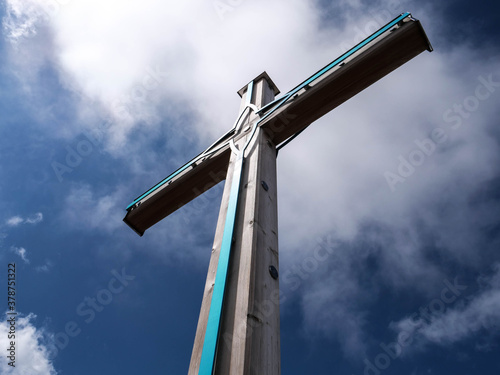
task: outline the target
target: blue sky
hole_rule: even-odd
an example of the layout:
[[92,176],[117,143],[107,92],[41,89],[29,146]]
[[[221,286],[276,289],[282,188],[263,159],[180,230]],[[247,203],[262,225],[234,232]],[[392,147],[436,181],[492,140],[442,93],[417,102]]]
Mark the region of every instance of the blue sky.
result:
[[[180,374],[187,373],[223,185],[219,185],[138,237],[122,221],[126,207],[134,198],[200,152],[233,125],[239,106],[238,89],[265,70],[284,93],[398,14],[408,10],[422,22],[436,51],[422,54],[321,119],[280,152],[278,161],[280,256],[282,374],[362,375],[498,374],[500,367],[497,357],[500,341],[500,229],[498,217],[500,210],[500,133],[498,129],[500,88],[498,5],[463,1],[308,1],[160,1],[6,0],[1,8],[2,25],[0,79],[0,264],[6,281],[7,263],[17,263],[18,354],[16,370],[8,368],[5,356],[0,357],[0,374]],[[0,323],[0,347],[6,347],[6,317]]]

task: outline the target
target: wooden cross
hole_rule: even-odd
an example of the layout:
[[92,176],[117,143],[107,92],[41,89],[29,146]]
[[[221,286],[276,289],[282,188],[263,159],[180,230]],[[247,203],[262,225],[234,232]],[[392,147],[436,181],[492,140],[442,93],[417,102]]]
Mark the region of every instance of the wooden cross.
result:
[[273,375],[280,374],[280,351],[278,257],[277,192],[276,163],[277,151],[313,122],[336,107],[425,50],[433,50],[419,21],[413,19],[410,13],[404,13],[281,97],[274,99],[279,91],[267,73],[262,73],[237,93],[242,97],[239,117],[231,129],[207,149],[136,199],[128,207],[124,221],[141,236],[150,227],[221,181],[226,179],[189,370],[189,374]]

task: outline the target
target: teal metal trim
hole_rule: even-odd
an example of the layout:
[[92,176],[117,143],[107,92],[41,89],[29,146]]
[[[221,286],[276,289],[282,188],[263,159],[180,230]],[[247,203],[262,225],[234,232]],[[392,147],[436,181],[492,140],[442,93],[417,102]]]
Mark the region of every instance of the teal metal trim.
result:
[[212,375],[215,365],[216,354],[219,334],[222,310],[228,270],[230,256],[233,239],[239,193],[243,164],[243,152],[241,152],[236,159],[228,206],[224,228],[215,281],[211,301],[209,313],[204,340],[202,354],[200,362],[199,375]]
[[[257,127],[257,122],[256,122],[248,139],[240,151],[234,153],[237,155],[235,162],[234,170],[224,228],[215,281],[213,289],[209,313],[203,345],[202,353],[200,361],[199,375],[212,375],[215,367],[217,347],[218,345],[223,304],[230,257],[232,247],[239,197],[244,158],[245,151],[255,134]],[[251,99],[253,94],[254,81],[248,84],[246,100],[246,105],[242,113],[248,108],[252,109]]]
[[279,108],[300,90],[314,81],[326,73],[362,48],[375,39],[392,28],[404,19],[411,16],[412,13],[406,12],[393,20],[364,40],[336,59],[325,67],[297,86],[282,97],[267,105],[260,109],[261,112],[277,102],[274,107],[259,120],[259,122],[267,118]]
[[251,104],[251,100],[253,95],[254,82],[252,80],[248,85],[246,97],[246,106],[248,106]]
[[136,199],[126,207],[126,210],[129,210],[147,196],[164,185],[173,178],[194,164],[199,158],[200,157],[196,157],[190,161],[186,164],[168,176]]

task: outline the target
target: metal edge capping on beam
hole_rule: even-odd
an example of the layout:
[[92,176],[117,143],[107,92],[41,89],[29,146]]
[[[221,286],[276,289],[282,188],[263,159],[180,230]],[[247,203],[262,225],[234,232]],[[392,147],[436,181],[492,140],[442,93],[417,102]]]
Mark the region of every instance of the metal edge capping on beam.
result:
[[[298,103],[302,106],[299,112],[303,110],[304,104],[300,92],[309,85],[310,90],[323,90],[326,96],[331,90],[341,92],[336,82],[332,87],[332,83],[340,78],[344,69],[351,69],[354,65],[360,67],[359,62],[365,60],[367,56],[373,56],[374,47],[387,40],[394,41],[393,30],[405,30],[402,35],[417,35],[421,42],[418,53],[412,56],[404,51],[409,40],[404,41],[405,44],[395,47],[395,51],[400,55],[400,62],[391,69],[395,69],[425,50],[432,52],[432,47],[429,42],[421,23],[406,13],[397,18],[382,29],[331,63],[307,80],[292,90],[278,101],[273,107],[269,108],[262,119],[269,118],[268,123],[263,124],[264,127],[272,125],[279,129],[288,122],[281,122],[280,117],[282,113],[287,113],[279,110],[290,111],[295,111]],[[287,131],[271,129],[272,132],[280,136],[275,141],[279,149],[291,141],[297,134],[305,129],[310,123],[314,122],[316,118],[308,119],[306,115],[294,120],[294,126],[287,125]],[[354,94],[349,96],[343,95],[344,99],[326,109],[327,112],[341,104],[347,99],[355,94],[355,86],[349,85]],[[357,87],[359,92],[371,85],[388,73],[384,73],[380,69],[380,76],[371,82],[366,82],[363,87]],[[309,104],[314,103],[313,107],[320,106],[318,102],[309,100]],[[356,56],[351,62],[346,58]],[[371,62],[378,64],[379,60],[375,60]],[[364,81],[360,78],[358,86]],[[382,39],[376,39],[372,37],[377,36]],[[401,60],[406,54],[408,58]],[[332,90],[327,89],[329,84]],[[316,117],[322,117],[323,113]],[[359,75],[355,75],[356,80]]]
[[322,68],[305,80],[283,95],[277,98],[272,102],[261,108],[259,111],[263,116],[269,115],[268,111],[273,111],[286,102],[291,96],[302,88],[310,84],[336,66],[342,63],[347,58],[378,37],[385,32],[389,30],[400,22],[404,22],[405,19],[410,19],[411,21],[418,22],[421,32],[427,43],[427,51],[432,52],[433,48],[423,28],[418,20],[412,17],[411,12],[405,12],[389,22],[371,35],[363,40],[336,59]]

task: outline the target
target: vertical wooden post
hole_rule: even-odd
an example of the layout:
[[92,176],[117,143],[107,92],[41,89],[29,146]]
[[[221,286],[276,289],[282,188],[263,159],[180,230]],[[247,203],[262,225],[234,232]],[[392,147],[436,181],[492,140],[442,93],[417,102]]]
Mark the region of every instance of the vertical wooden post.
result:
[[[277,271],[279,267],[278,248],[277,197],[276,159],[276,147],[262,129],[258,128],[245,154],[235,226],[233,247],[230,260],[215,367],[215,375],[241,375],[245,374],[274,375],[280,374],[279,290]],[[204,293],[189,370],[190,375],[198,374],[206,327],[226,216],[236,157],[233,153],[229,165]],[[277,89],[265,73],[254,79],[254,87],[251,103],[260,108],[273,100]],[[248,127],[257,117],[252,111],[242,128]],[[246,92],[240,90],[242,102],[246,102]],[[239,147],[246,141],[245,137],[238,143]]]

